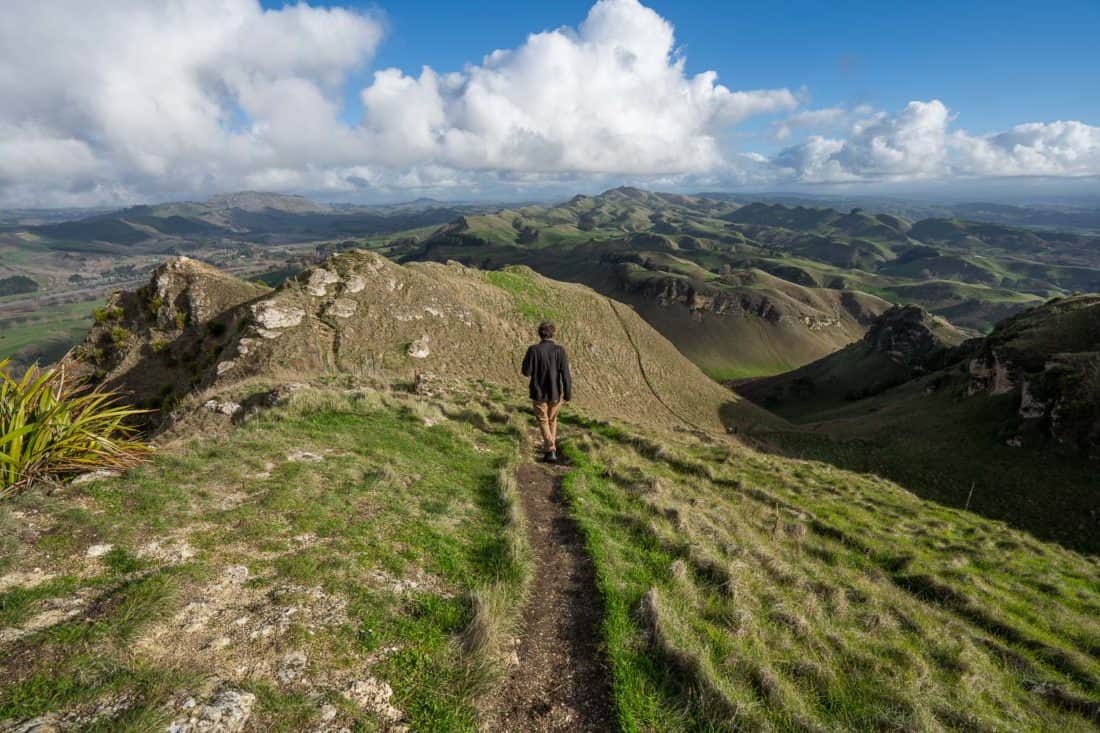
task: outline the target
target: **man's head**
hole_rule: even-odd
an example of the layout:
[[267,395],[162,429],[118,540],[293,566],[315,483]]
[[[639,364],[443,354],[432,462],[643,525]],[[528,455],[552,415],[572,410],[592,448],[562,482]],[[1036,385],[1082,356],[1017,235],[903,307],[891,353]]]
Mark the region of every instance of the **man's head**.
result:
[[549,321],[544,321],[538,325],[538,334],[541,339],[545,340],[554,338],[556,331],[555,325]]

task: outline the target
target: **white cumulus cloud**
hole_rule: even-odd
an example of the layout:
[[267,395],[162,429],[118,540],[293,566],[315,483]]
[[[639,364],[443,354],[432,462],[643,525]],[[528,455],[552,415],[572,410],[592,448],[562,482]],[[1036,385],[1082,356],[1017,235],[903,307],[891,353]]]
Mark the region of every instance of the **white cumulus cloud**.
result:
[[1017,175],[1081,176],[1100,175],[1100,127],[1092,126],[1076,121],[1058,121],[1050,123],[1033,123],[1017,125],[1008,131],[982,137],[974,137],[962,132],[955,133],[948,142],[957,153],[957,171],[970,175],[1012,176]]
[[951,177],[1064,176],[1100,176],[1100,128],[1077,122],[1032,123],[1019,125],[1008,131],[981,136],[970,135],[963,130],[949,131],[953,118],[945,104],[939,100],[909,102],[898,114],[877,113],[853,122],[843,138],[812,136],[802,143],[784,149],[771,160],[776,178],[812,183],[876,180],[897,181],[927,180]]
[[675,53],[673,26],[668,21],[635,0],[599,0],[578,29],[565,28],[533,34],[517,49],[495,51],[461,73],[442,75],[427,67],[414,79],[392,68],[376,72],[373,84],[363,92],[365,126],[381,155],[393,166],[423,161],[467,169],[645,174],[710,170],[724,160],[714,132],[753,115],[794,108],[798,102],[788,89],[733,91],[718,83],[714,71],[686,76],[683,58]]
[[353,191],[364,186],[467,185],[471,175],[613,173],[645,175],[710,170],[724,162],[715,133],[750,116],[794,108],[798,102],[789,90],[734,91],[720,84],[712,70],[689,77],[675,46],[673,25],[635,0],[599,0],[580,25],[532,34],[516,49],[495,51],[459,72],[442,73],[426,67],[414,78],[396,69],[380,69],[362,92],[363,120],[348,121],[344,103],[349,73],[369,62],[382,36],[382,24],[370,16],[339,8],[324,9],[303,3],[265,11],[256,0],[108,0],[96,4],[77,0],[8,0],[0,38],[0,202],[81,203],[113,197],[143,199],[252,186],[292,190]]
[[109,0],[93,3],[82,0],[7,0],[0,31],[0,199],[61,203],[91,201],[115,195],[144,198],[162,191],[201,191],[237,185],[250,175],[271,168],[337,161],[354,152],[337,118],[343,84],[348,72],[369,60],[383,33],[379,21],[341,8],[323,9],[300,4],[265,12],[256,0]]

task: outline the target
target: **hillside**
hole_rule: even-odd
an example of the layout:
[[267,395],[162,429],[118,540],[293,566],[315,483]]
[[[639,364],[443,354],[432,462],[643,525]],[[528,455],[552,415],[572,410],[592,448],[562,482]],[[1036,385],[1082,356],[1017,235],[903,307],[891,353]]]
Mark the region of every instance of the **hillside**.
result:
[[[515,678],[526,679],[540,704],[521,710],[538,730],[608,730],[581,701],[608,690],[615,729],[665,731],[933,729],[1092,729],[1100,704],[1100,571],[1094,561],[972,514],[921,501],[891,482],[817,463],[761,454],[723,438],[592,419],[579,405],[568,408],[562,437],[572,466],[545,475],[566,497],[554,526],[578,526],[593,577],[566,578],[545,566],[528,483],[525,404],[503,396],[517,379],[498,385],[456,382],[431,396],[339,376],[304,382],[241,382],[202,394],[208,406],[181,416],[179,439],[165,441],[152,463],[121,476],[95,476],[48,494],[36,489],[0,506],[0,538],[0,729],[237,731],[310,730],[517,730],[494,723]],[[540,605],[539,577],[571,584],[597,601],[595,623],[577,606]],[[566,644],[556,669],[535,664],[528,648],[529,618],[554,619],[547,642]],[[599,679],[580,690],[572,685],[570,671],[593,661]],[[263,394],[241,421],[222,413]],[[568,646],[575,633],[600,642],[588,652]]]
[[734,385],[737,392],[791,420],[808,421],[817,413],[878,394],[918,376],[942,368],[948,360],[952,348],[962,343],[967,337],[945,320],[930,314],[918,306],[897,306],[883,313],[873,321],[862,339],[806,366],[780,375],[742,382]]
[[802,425],[796,430],[783,429],[770,439],[788,452],[891,477],[920,495],[1017,523],[1033,532],[1091,552],[1099,551],[1100,521],[1096,506],[1095,462],[1100,449],[1100,295],[1055,299],[999,323],[987,337],[960,342],[960,335],[913,307],[884,313],[860,343],[788,374],[738,385],[738,392]]
[[721,379],[771,375],[802,366],[858,340],[873,318],[894,303],[920,305],[974,334],[988,330],[993,323],[1053,295],[1100,289],[1100,246],[1095,238],[947,219],[907,220],[893,215],[763,203],[741,205],[728,198],[690,197],[620,187],[594,197],[579,196],[553,207],[531,206],[460,218],[425,237],[407,237],[383,250],[403,260],[453,260],[484,268],[522,263],[550,277],[588,284],[610,297],[628,302],[707,373]]
[[[276,285],[335,251],[366,247],[398,260],[456,261],[484,269],[523,264],[550,278],[586,284],[617,301],[627,302],[713,378],[730,379],[772,375],[803,366],[859,339],[872,318],[893,304],[917,304],[976,336],[989,330],[994,323],[1051,297],[1100,290],[1100,239],[1079,233],[1043,231],[940,216],[913,221],[891,213],[760,202],[746,203],[728,196],[684,196],[623,187],[549,206],[535,205],[501,209],[487,205],[444,204],[430,199],[389,206],[324,206],[299,197],[247,192],[216,196],[207,201],[158,204],[0,231],[0,278],[29,278],[39,285],[34,296],[0,296],[0,319],[62,319],[65,305],[105,297],[112,289],[136,287],[165,255],[186,254],[228,271]],[[32,343],[42,329],[28,327],[13,334],[11,341],[31,344],[18,358],[25,364],[37,354],[57,354],[72,342],[42,333],[49,345]]]
[[457,264],[415,263],[403,266],[371,252],[338,253],[272,292],[191,260],[179,258],[157,269],[150,284],[133,292],[117,294],[106,305],[74,358],[76,369],[128,393],[139,404],[161,411],[198,390],[213,389],[263,375],[357,374],[391,380],[482,380],[505,385],[514,380],[526,346],[535,339],[535,327],[540,319],[551,318],[559,325],[561,342],[569,348],[578,385],[576,404],[600,416],[617,416],[683,428],[722,430],[730,419],[741,425],[774,422],[774,418],[711,381],[625,305],[610,300],[581,285],[554,282],[522,267],[484,273]]

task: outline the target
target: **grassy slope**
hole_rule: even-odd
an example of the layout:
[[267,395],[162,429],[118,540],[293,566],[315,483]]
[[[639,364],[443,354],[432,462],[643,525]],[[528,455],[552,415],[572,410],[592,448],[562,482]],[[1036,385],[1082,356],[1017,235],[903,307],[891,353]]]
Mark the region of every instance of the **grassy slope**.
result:
[[589,543],[607,605],[605,628],[623,731],[744,730],[1092,730],[1087,711],[1100,705],[1100,570],[1095,562],[980,517],[920,500],[885,480],[848,473],[824,464],[769,457],[716,444],[668,445],[613,426],[586,424],[591,436],[574,441],[567,452],[578,467],[567,479],[567,493]]
[[[340,710],[336,723],[373,731],[379,720],[341,697],[347,681],[370,675],[387,681],[395,691],[393,700],[416,730],[472,730],[479,677],[455,643],[474,613],[467,594],[502,581],[515,591],[522,578],[510,559],[497,485],[498,469],[512,461],[517,443],[508,425],[487,422],[475,406],[468,414],[482,429],[419,405],[407,407],[368,391],[350,395],[300,394],[293,403],[247,423],[226,439],[195,440],[159,456],[149,465],[126,476],[49,497],[36,491],[0,508],[0,525],[10,529],[33,516],[35,531],[4,533],[0,572],[41,566],[53,576],[43,584],[0,591],[0,629],[31,623],[52,596],[83,598],[78,615],[6,646],[0,657],[0,719],[19,719],[120,695],[131,695],[135,704],[122,719],[100,725],[107,730],[148,730],[167,721],[163,707],[182,693],[194,695],[206,678],[227,679],[258,697],[252,730],[297,731],[317,724],[320,707],[329,702]],[[309,655],[303,677],[310,685],[283,683],[273,677],[272,661],[290,650]],[[249,569],[236,599],[217,606],[218,593],[235,565]],[[180,634],[197,600],[218,609],[207,622]],[[166,562],[150,556],[150,541],[164,548],[187,546],[195,555]],[[84,559],[88,546],[107,542],[114,548],[100,560]],[[287,460],[295,450],[312,452],[324,460]]]
[[[1017,394],[968,396],[967,358],[933,374],[919,377],[859,400],[850,397],[901,381],[908,375],[880,353],[867,353],[864,344],[858,344],[787,375],[760,381],[740,388],[801,428],[781,428],[768,439],[792,455],[819,459],[854,470],[872,472],[892,478],[919,495],[954,506],[968,506],[986,515],[1009,521],[1040,536],[1086,552],[1100,552],[1100,523],[1097,516],[1095,463],[1047,436],[1046,428],[1022,422],[1017,411],[1021,400]],[[1000,323],[987,339],[990,349],[1035,375],[1053,354],[1092,350],[1097,342],[1100,311],[1095,295],[1056,300]],[[957,335],[943,330],[939,337],[957,343]],[[1018,448],[1007,445],[1009,439],[1023,443]]]
[[[716,275],[682,256],[673,257],[661,252],[643,252],[644,256],[668,269],[658,272],[634,266],[626,278],[627,286],[612,274],[616,266],[600,262],[609,252],[630,253],[630,247],[597,237],[567,250],[545,245],[541,238],[538,248],[521,247],[497,240],[494,228],[477,229],[477,235],[490,244],[476,246],[434,246],[428,257],[441,261],[452,259],[481,267],[492,268],[521,263],[551,278],[587,284],[619,301],[629,303],[684,354],[714,379],[728,379],[782,372],[814,360],[851,342],[862,334],[862,328],[838,303],[840,291],[799,286],[755,270],[746,270],[737,281],[720,282]],[[752,314],[743,314],[735,304],[729,316],[703,310],[693,312],[681,303],[662,305],[655,296],[640,292],[649,280],[664,280],[679,276],[687,286],[705,282],[708,294],[721,294],[734,303],[744,298],[767,302],[787,317],[778,324]],[[819,318],[839,317],[842,324],[818,330],[808,329],[801,320],[803,314]],[[703,254],[697,259],[718,269],[719,265]],[[474,223],[482,224],[484,217],[478,217]],[[863,296],[868,303],[875,299]]]
[[[483,669],[462,654],[479,587],[504,588],[497,610],[515,609],[524,581],[498,496],[498,470],[514,459],[522,403],[502,403],[499,389],[484,391],[443,415],[432,400],[400,398],[363,389],[296,392],[291,403],[249,420],[228,437],[191,441],[127,476],[47,496],[35,491],[0,509],[0,527],[31,526],[22,535],[4,531],[0,574],[42,567],[54,576],[37,585],[24,583],[0,592],[0,628],[25,626],[60,598],[82,598],[79,615],[5,645],[0,660],[0,718],[20,718],[128,693],[133,706],[119,719],[98,723],[103,730],[147,730],[173,717],[165,712],[211,677],[258,695],[250,730],[297,730],[317,725],[322,706],[335,705],[340,725],[371,731],[380,721],[341,696],[349,680],[375,677],[393,685],[393,700],[419,731],[473,730]],[[621,728],[630,731],[930,729],[1090,729],[1079,709],[1100,703],[1100,570],[1094,561],[968,513],[919,500],[886,480],[755,452],[717,436],[659,433],[589,420],[570,407],[562,432],[574,468],[565,480],[571,511],[584,530],[606,602],[605,634]],[[230,567],[249,568],[238,601],[219,604],[206,625],[180,635],[196,599],[217,599]],[[282,654],[304,650],[309,658],[301,677],[287,683],[274,675]],[[185,541],[195,556],[166,561],[150,555],[150,541],[170,549]],[[271,636],[250,634],[293,605],[303,610]],[[102,559],[86,559],[86,549],[103,542],[114,546]],[[323,460],[286,460],[293,450],[311,451]],[[239,632],[230,621],[249,617]]]
[[891,478],[920,496],[952,506],[968,506],[983,514],[1008,521],[1041,537],[1089,552],[1100,552],[1100,535],[1097,530],[1094,463],[1031,436],[1020,449],[1005,444],[1015,433],[1017,401],[1010,395],[963,399],[964,384],[943,385],[932,395],[924,391],[934,377],[925,377],[867,399],[816,415],[817,422],[796,430],[777,431],[767,438],[787,454],[826,461],[856,471],[871,472]]
[[[388,379],[411,379],[415,372],[429,372],[442,378],[481,378],[503,385],[515,380],[526,348],[536,339],[535,326],[542,317],[556,320],[559,341],[567,348],[576,382],[576,405],[602,415],[684,427],[685,423],[722,430],[721,411],[741,413],[742,422],[773,423],[776,418],[713,382],[630,309],[578,284],[555,282],[522,267],[488,273],[456,265],[417,262],[402,266],[369,252],[347,252],[328,259],[325,266],[343,278],[363,277],[367,287],[340,296],[356,304],[354,318],[327,317],[325,300],[292,284],[264,298],[263,307],[298,308],[312,315],[273,338],[262,337],[251,324],[238,337],[248,340],[243,356],[237,343],[217,360],[234,359],[238,367],[220,374],[219,385],[253,374],[287,373],[289,377],[332,369],[381,375]],[[415,339],[431,346],[422,359],[409,356],[409,344]],[[315,319],[325,327],[314,328]]]

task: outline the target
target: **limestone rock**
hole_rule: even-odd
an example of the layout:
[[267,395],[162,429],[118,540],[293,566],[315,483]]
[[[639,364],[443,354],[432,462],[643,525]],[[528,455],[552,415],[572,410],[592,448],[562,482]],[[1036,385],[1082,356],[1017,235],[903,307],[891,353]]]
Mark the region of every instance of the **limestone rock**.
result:
[[118,477],[120,472],[108,469],[99,469],[97,470],[79,474],[70,481],[70,486],[82,486],[100,481]]
[[428,345],[430,341],[430,336],[424,335],[409,344],[407,351],[408,356],[419,359],[427,358],[431,353]]
[[222,688],[216,692],[212,698],[203,704],[190,699],[183,706],[187,713],[173,721],[167,728],[168,733],[241,733],[250,718],[255,701],[255,695],[230,688]]
[[232,416],[238,413],[243,408],[240,404],[229,400],[221,401],[210,399],[203,406],[206,410],[227,416]]
[[278,680],[284,683],[289,683],[293,682],[299,678],[305,670],[308,659],[306,653],[301,651],[294,651],[286,654],[279,660],[279,664],[276,676]]
[[[361,680],[354,681],[344,692],[344,696],[364,709],[369,711],[391,723],[396,723],[404,718],[403,712],[389,703],[393,693],[392,688],[385,682],[373,677],[368,677]],[[390,730],[396,730],[391,725]],[[399,728],[404,730],[404,725]]]
[[269,300],[253,306],[252,312],[256,322],[265,329],[282,329],[294,327],[300,324],[305,315],[304,309],[294,306],[282,306]]
[[354,315],[358,307],[358,303],[354,299],[346,298],[336,298],[333,302],[328,305],[325,310],[325,315],[340,318],[348,318]]
[[340,278],[334,273],[329,270],[322,268],[315,268],[310,273],[306,284],[307,292],[316,297],[324,297],[327,293],[328,286],[340,282]]

